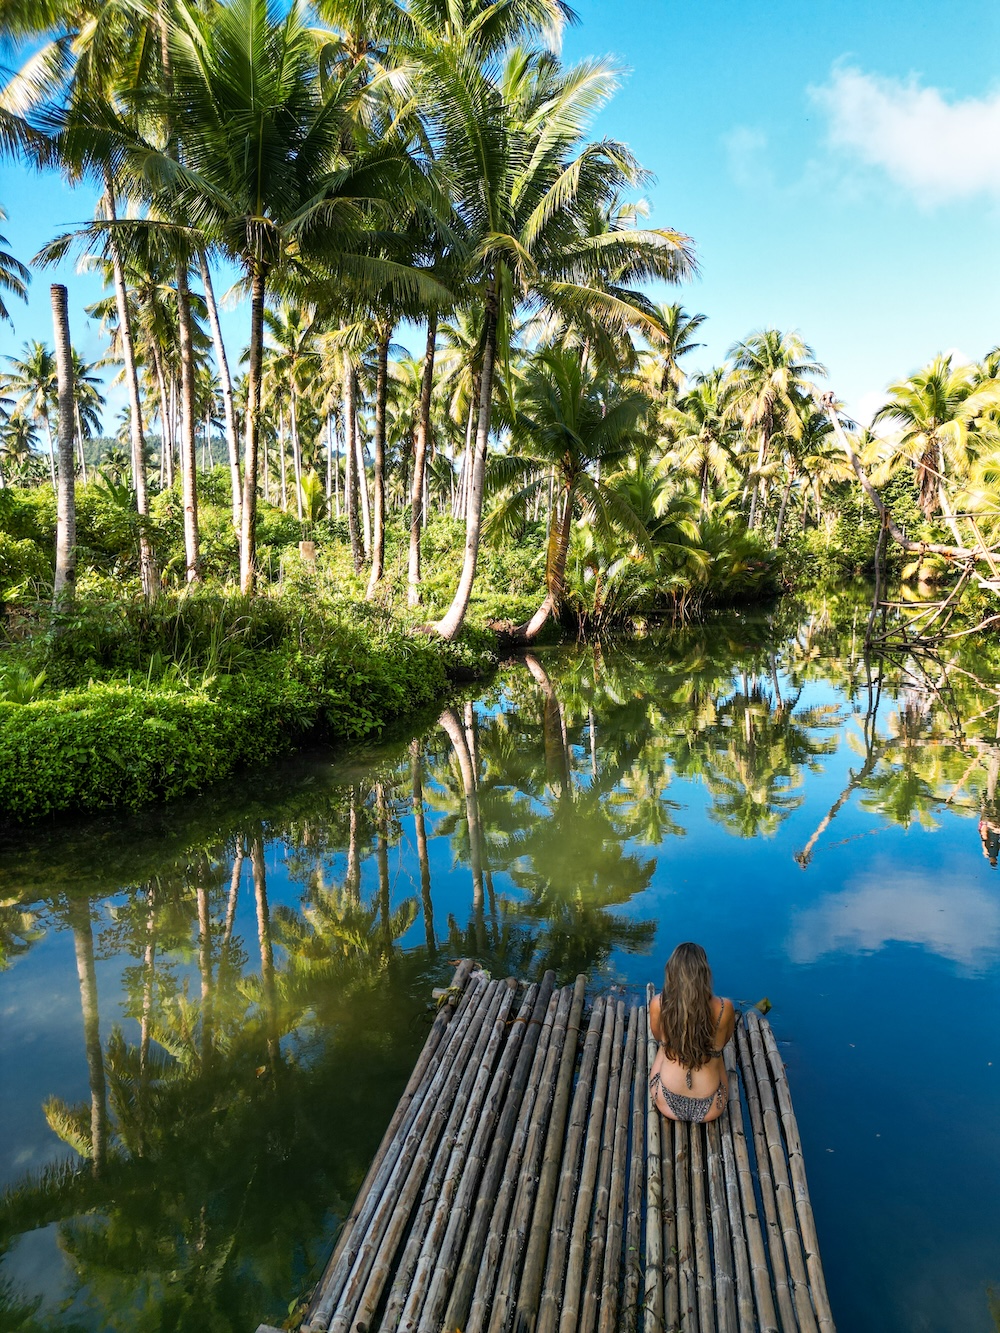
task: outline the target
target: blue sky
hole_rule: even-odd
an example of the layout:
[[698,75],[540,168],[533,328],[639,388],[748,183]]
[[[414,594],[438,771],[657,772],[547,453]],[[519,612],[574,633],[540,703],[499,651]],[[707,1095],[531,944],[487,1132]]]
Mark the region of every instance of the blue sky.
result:
[[[942,349],[977,358],[1000,341],[1000,278],[995,257],[1000,216],[1000,9],[979,0],[953,0],[947,7],[920,0],[836,1],[810,7],[779,2],[706,0],[694,5],[665,0],[576,0],[581,23],[565,36],[564,57],[614,56],[626,71],[620,92],[599,117],[596,132],[624,140],[656,178],[647,191],[653,222],[678,227],[695,240],[702,275],[677,293],[686,306],[709,316],[691,366],[715,364],[735,340],[768,325],[799,330],[831,371],[831,384],[859,416],[866,417],[892,379],[915,370]],[[91,192],[69,193],[56,178],[38,179],[7,163],[0,168],[0,199],[10,216],[3,228],[19,258],[27,258],[64,224],[84,218],[94,202]],[[0,330],[0,353],[12,351],[27,337],[51,338],[47,287],[54,275],[37,276],[29,310],[14,307],[15,331]],[[97,355],[100,341],[79,310],[100,288],[69,270],[75,341],[87,358]],[[236,309],[225,316],[227,342],[236,354],[245,342],[245,313]]]

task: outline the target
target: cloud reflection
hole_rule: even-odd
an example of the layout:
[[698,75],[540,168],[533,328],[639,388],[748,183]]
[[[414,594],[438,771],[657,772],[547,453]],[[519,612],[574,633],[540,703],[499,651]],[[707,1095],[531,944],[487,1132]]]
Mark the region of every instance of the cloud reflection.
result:
[[873,870],[839,893],[829,895],[796,915],[788,942],[789,957],[798,964],[808,964],[832,952],[873,953],[891,942],[914,943],[965,968],[979,970],[1000,953],[1000,900],[986,891],[958,878],[931,877],[920,872],[892,870],[891,876]]

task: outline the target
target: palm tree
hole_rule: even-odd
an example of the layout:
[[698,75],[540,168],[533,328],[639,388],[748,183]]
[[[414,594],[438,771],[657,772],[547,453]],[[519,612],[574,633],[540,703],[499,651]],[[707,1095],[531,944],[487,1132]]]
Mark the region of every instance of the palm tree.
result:
[[[23,300],[27,300],[27,287],[32,275],[27,267],[5,250],[0,249],[0,292],[5,291],[10,292]],[[6,304],[0,296],[0,320],[13,323]],[[0,221],[5,221],[7,217],[6,212],[0,206]],[[8,244],[6,237],[0,235],[0,247]]]
[[607,480],[624,461],[640,435],[642,420],[650,402],[642,392],[621,390],[583,365],[574,348],[541,351],[533,358],[512,430],[512,452],[494,462],[494,475],[501,484],[516,488],[490,517],[490,528],[508,529],[525,521],[529,502],[555,478],[557,489],[552,499],[546,562],[546,595],[536,613],[519,631],[527,641],[535,638],[551,614],[559,610],[574,515],[580,511],[601,534],[615,528],[642,545],[648,541],[643,526],[631,507]]
[[772,439],[779,432],[794,440],[801,438],[804,423],[813,403],[811,379],[816,376],[825,376],[826,371],[797,333],[782,333],[775,329],[766,329],[752,334],[729,350],[732,368],[725,387],[726,408],[748,435],[755,435],[758,444],[756,466],[750,477],[751,495],[748,528],[753,531],[765,482],[763,475]]
[[708,503],[710,484],[724,484],[732,462],[732,426],[723,408],[722,395],[724,370],[718,368],[707,375],[697,377],[691,388],[678,400],[666,423],[671,437],[670,457],[677,456],[683,468],[693,472],[697,479],[702,506]]
[[529,301],[552,306],[564,319],[601,320],[611,331],[649,324],[648,312],[617,290],[624,284],[654,276],[674,281],[691,269],[687,238],[676,232],[624,228],[597,235],[587,233],[592,211],[640,179],[640,170],[624,146],[608,141],[584,145],[583,134],[588,119],[613,90],[616,78],[609,64],[597,62],[562,70],[553,56],[521,48],[512,49],[495,75],[456,41],[429,44],[422,57],[432,98],[442,183],[453,203],[456,230],[467,259],[460,296],[482,306],[483,326],[478,363],[478,397],[462,572],[451,606],[435,628],[444,638],[453,638],[462,626],[472,590],[478,557],[487,448],[492,425],[494,380],[498,352],[505,344],[516,310]]
[[702,314],[688,314],[680,303],[660,303],[655,308],[655,318],[646,332],[646,339],[654,349],[661,367],[660,389],[669,404],[676,400],[684,382],[684,373],[679,364],[681,359],[703,344],[694,341],[695,334],[708,317]]
[[204,19],[194,7],[179,3],[172,41],[174,95],[170,105],[183,140],[182,161],[174,162],[165,154],[146,154],[147,169],[159,171],[163,184],[156,196],[163,209],[186,220],[210,244],[243,267],[251,298],[240,576],[242,590],[251,591],[255,577],[255,526],[265,302],[269,284],[291,264],[323,263],[325,284],[338,279],[396,292],[420,288],[413,271],[384,258],[368,239],[367,222],[391,192],[396,203],[411,186],[404,155],[394,145],[376,144],[353,149],[358,85],[356,76],[320,78],[318,39],[301,5],[293,5],[283,19],[267,0],[235,0]]
[[61,284],[52,284],[51,291],[57,373],[58,435],[59,459],[58,512],[56,543],[56,561],[53,595],[56,604],[73,594],[76,575],[76,520],[74,455],[75,451],[75,403],[72,353],[69,326],[67,288]]
[[303,473],[298,424],[298,399],[308,380],[320,365],[320,354],[315,342],[316,324],[314,311],[284,302],[278,311],[265,310],[264,321],[270,343],[268,354],[268,374],[288,390],[289,422],[297,503],[297,517],[303,520],[302,481]]
[[[949,522],[952,513],[944,480],[949,474],[964,478],[974,457],[987,445],[994,451],[998,441],[997,425],[991,414],[1000,401],[1000,381],[980,376],[972,365],[953,366],[951,354],[938,356],[920,372],[889,386],[890,397],[873,417],[873,422],[889,422],[901,429],[895,456],[906,458],[915,468],[915,479],[920,507],[928,519],[941,510]],[[963,544],[956,530],[956,543]]]
[[2,380],[5,391],[15,395],[15,412],[43,423],[47,439],[51,479],[54,489],[56,484],[54,443],[52,435],[50,414],[57,400],[57,376],[55,358],[51,350],[43,343],[37,340],[24,344],[21,358],[6,357],[12,369],[4,375]]

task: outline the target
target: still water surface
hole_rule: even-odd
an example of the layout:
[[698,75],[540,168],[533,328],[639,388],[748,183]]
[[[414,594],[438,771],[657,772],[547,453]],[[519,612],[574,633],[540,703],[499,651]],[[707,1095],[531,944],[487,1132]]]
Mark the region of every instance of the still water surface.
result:
[[834,1312],[850,1333],[992,1330],[1000,1321],[1000,1095],[1000,872],[990,862],[1000,844],[997,672],[967,640],[948,650],[949,663],[908,661],[866,669],[852,611],[828,604],[809,611],[784,606],[773,619],[730,619],[625,649],[554,649],[505,667],[489,687],[390,743],[345,757],[308,756],[163,811],[11,835],[0,848],[0,1330],[229,1333],[281,1320],[320,1270],[339,1217],[362,1179],[430,1022],[425,1000],[459,955],[474,954],[496,973],[589,972],[594,984],[659,982],[664,956],[682,938],[706,945],[720,991],[747,1005],[768,996],[795,1098]]

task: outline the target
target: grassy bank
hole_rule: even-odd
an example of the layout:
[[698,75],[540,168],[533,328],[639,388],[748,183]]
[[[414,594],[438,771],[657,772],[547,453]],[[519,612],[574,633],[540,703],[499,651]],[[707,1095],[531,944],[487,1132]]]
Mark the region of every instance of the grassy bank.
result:
[[136,601],[81,600],[68,616],[40,628],[4,654],[0,681],[0,818],[24,820],[66,811],[140,805],[169,798],[227,777],[239,767],[265,762],[307,741],[356,739],[376,734],[394,719],[417,711],[445,695],[453,681],[487,674],[495,663],[488,635],[469,629],[460,641],[450,645],[396,623],[385,611],[358,603],[315,598],[310,606],[290,591],[253,599],[205,591],[182,597],[163,597],[153,608]]

